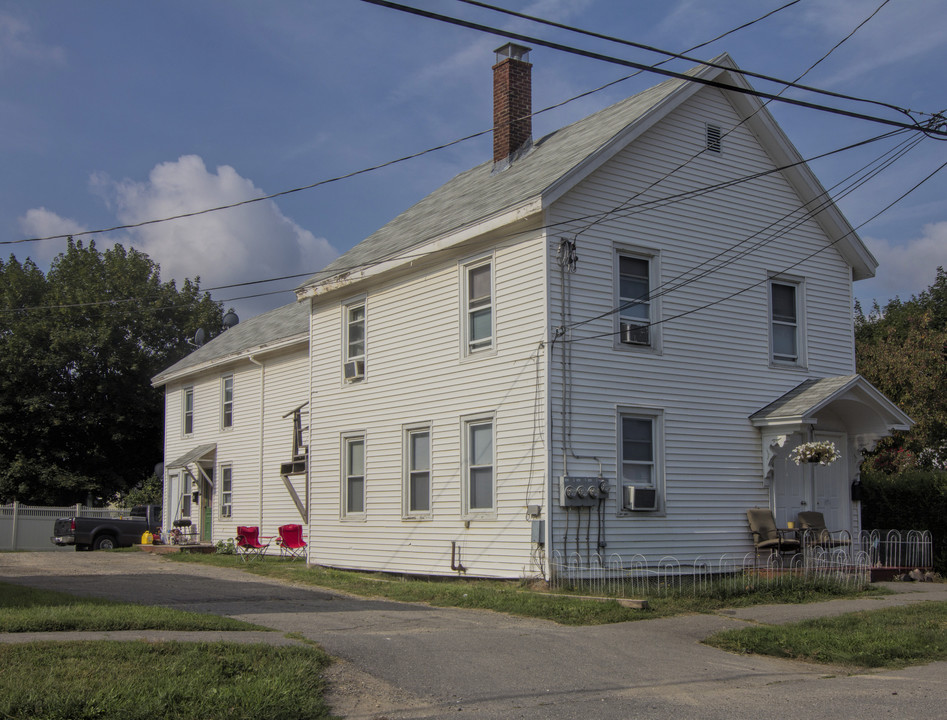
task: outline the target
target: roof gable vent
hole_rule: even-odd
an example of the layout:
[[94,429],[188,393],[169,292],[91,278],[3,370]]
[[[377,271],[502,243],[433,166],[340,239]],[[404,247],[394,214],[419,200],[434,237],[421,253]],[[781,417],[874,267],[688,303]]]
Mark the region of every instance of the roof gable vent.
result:
[[720,125],[708,124],[706,126],[706,149],[711,152],[721,153],[722,134]]

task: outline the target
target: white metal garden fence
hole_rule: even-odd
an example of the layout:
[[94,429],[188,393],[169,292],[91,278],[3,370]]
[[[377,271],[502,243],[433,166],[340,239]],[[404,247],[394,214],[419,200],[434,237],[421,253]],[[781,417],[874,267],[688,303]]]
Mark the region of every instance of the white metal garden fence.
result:
[[0,506],[0,550],[72,550],[71,547],[59,548],[51,543],[55,519],[76,516],[106,518],[119,517],[128,510],[107,508],[93,508],[80,505],[57,507],[23,505],[17,502],[11,504]]

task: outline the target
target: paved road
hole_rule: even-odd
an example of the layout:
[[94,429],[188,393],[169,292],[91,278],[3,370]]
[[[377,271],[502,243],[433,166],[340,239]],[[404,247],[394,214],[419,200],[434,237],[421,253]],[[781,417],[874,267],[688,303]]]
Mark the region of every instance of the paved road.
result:
[[840,668],[726,653],[700,644],[700,640],[715,631],[756,622],[777,622],[932,599],[947,600],[947,584],[899,585],[902,595],[800,606],[764,606],[711,615],[699,615],[593,627],[563,627],[550,622],[509,617],[491,612],[433,608],[419,605],[353,598],[322,590],[292,586],[229,569],[178,563],[142,553],[0,553],[0,578],[4,580],[82,594],[151,603],[230,616],[285,631],[297,632],[319,643],[340,661],[332,671],[336,709],[354,720],[472,717],[490,719],[660,719],[807,718],[811,719],[942,718],[947,700],[947,662],[896,671],[851,674]]

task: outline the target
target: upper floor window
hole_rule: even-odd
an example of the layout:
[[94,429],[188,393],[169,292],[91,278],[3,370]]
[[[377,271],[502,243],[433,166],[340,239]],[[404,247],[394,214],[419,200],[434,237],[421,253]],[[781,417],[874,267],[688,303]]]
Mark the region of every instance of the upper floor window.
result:
[[343,345],[344,349],[343,366],[344,379],[349,382],[359,381],[364,378],[365,368],[366,342],[366,309],[364,301],[344,306]]
[[464,266],[465,288],[465,314],[466,329],[465,333],[466,347],[466,355],[493,347],[494,328],[493,297],[493,262],[488,260],[475,263]]
[[233,375],[228,375],[221,378],[221,424],[222,428],[229,428],[233,427],[233,399],[234,379]]
[[630,347],[657,348],[656,301],[652,299],[653,283],[656,267],[656,257],[618,252],[616,265],[617,269],[617,338],[619,347]]
[[182,398],[182,409],[183,413],[182,422],[183,434],[188,435],[192,434],[194,429],[194,387],[187,387],[183,389]]
[[774,279],[769,284],[770,322],[771,326],[770,337],[771,362],[778,364],[805,365],[803,341],[803,315],[800,301],[802,287],[801,283]]
[[232,483],[232,467],[229,465],[221,465],[219,473],[220,483],[220,515],[223,519],[232,517],[233,488]]
[[365,438],[361,435],[343,437],[343,515],[359,515],[365,513]]
[[491,512],[495,510],[495,469],[494,446],[494,424],[492,419],[478,419],[465,422],[465,506],[466,513]]
[[431,436],[429,427],[407,429],[405,433],[405,516],[409,517],[429,514],[431,509]]

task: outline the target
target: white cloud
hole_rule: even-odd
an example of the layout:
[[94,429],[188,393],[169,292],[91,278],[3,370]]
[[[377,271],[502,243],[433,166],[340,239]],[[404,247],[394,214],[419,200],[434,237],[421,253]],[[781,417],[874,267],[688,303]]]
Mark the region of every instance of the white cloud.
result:
[[[315,272],[339,254],[325,238],[318,238],[283,215],[274,201],[262,201],[235,208],[129,230],[131,245],[147,254],[161,265],[162,280],[200,277],[202,288],[300,273]],[[132,224],[235,203],[266,194],[248,179],[241,177],[231,166],[219,166],[215,172],[209,172],[200,156],[186,155],[175,161],[157,165],[144,183],[131,180],[112,181],[102,174],[95,174],[89,182],[93,192],[108,197],[121,224]],[[293,299],[286,294],[234,303],[244,318]],[[292,287],[299,281],[284,281],[279,283],[215,292],[215,297],[222,298]]]
[[923,226],[921,237],[902,243],[895,243],[884,239],[866,238],[866,243],[880,263],[874,279],[860,282],[855,285],[855,292],[867,309],[873,299],[877,299],[882,305],[889,299],[897,295],[904,299],[923,291],[935,281],[937,267],[947,267],[947,220]]
[[7,69],[11,66],[20,62],[49,65],[59,65],[65,61],[65,53],[62,48],[45,44],[34,38],[30,26],[25,22],[9,14],[0,13],[0,71]]
[[[43,207],[30,209],[18,219],[21,229],[26,236],[40,238],[83,232],[88,229],[74,220],[62,217],[56,213]],[[45,271],[52,259],[58,255],[65,247],[65,242],[61,239],[29,243],[25,252],[16,251],[17,256],[28,257],[41,268]]]

